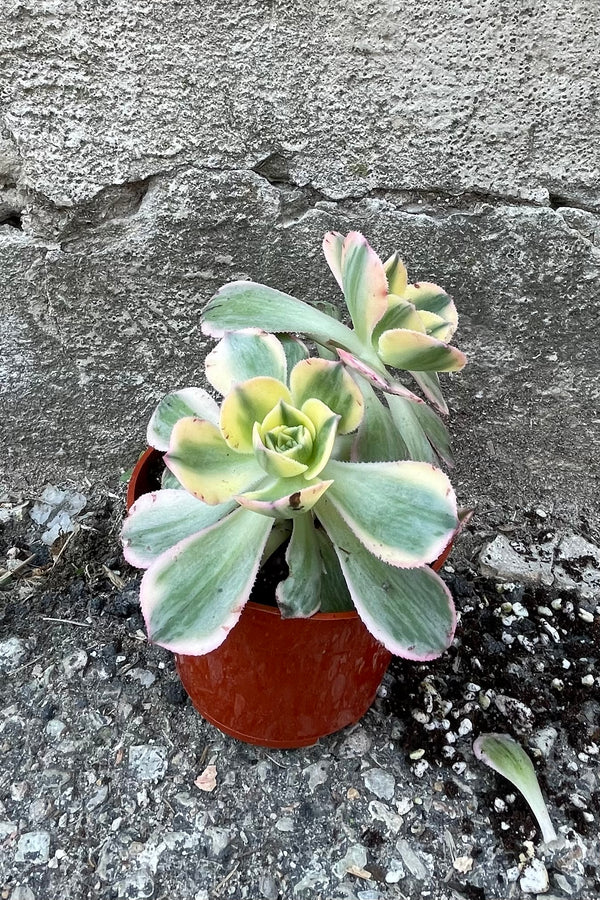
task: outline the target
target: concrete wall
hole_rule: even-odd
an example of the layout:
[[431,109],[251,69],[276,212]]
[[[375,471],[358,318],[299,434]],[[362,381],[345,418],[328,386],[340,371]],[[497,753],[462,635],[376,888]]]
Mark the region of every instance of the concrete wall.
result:
[[35,489],[48,480],[112,485],[142,445],[146,419],[157,398],[168,389],[199,382],[205,348],[197,313],[220,283],[239,276],[265,281],[305,299],[331,298],[336,288],[319,251],[324,230],[360,228],[383,255],[399,247],[414,279],[435,279],[454,294],[462,318],[456,343],[471,357],[468,369],[446,382],[459,465],[454,479],[462,499],[478,502],[500,521],[515,507],[542,506],[573,521],[598,525],[599,423],[598,294],[600,222],[599,15],[597,0],[444,0],[323,2],[95,0],[5,0],[0,30],[3,53],[0,160],[0,268],[3,350],[0,359],[0,437],[5,448],[2,481]]

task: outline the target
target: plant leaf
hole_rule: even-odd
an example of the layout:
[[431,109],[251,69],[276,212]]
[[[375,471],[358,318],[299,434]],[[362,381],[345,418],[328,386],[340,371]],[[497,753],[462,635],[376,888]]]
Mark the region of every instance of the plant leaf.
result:
[[141,568],[147,568],[163,553],[184,539],[210,526],[232,511],[238,505],[233,501],[216,505],[207,505],[182,489],[165,489],[143,495],[133,504],[122,528],[121,537],[125,559],[132,565]]
[[344,238],[341,254],[341,276],[346,303],[358,338],[364,344],[369,344],[369,340],[375,326],[387,310],[387,300],[388,286],[383,264],[361,233],[351,232]]
[[147,430],[147,441],[149,445],[163,452],[168,450],[173,427],[180,419],[191,416],[217,424],[219,420],[219,408],[214,399],[204,390],[200,388],[186,388],[167,395],[162,399],[152,414]]
[[227,444],[216,426],[204,420],[187,418],[179,421],[173,429],[169,451],[164,458],[166,464],[184,488],[200,500],[212,505],[228,501],[237,493],[254,487],[258,480],[264,478],[264,473],[256,461],[253,454],[242,454],[235,451]]
[[449,411],[441,390],[438,374],[435,372],[419,372],[411,371],[410,373],[417,383],[425,395],[437,408],[442,414],[447,415]]
[[409,455],[408,449],[399,431],[391,417],[389,408],[382,403],[367,380],[357,375],[363,396],[364,404],[364,415],[353,447],[352,456],[352,461],[375,462],[408,459]]
[[393,654],[412,660],[430,660],[442,654],[452,642],[456,621],[454,605],[449,591],[437,574],[427,567],[407,569],[398,569],[376,558],[363,547],[325,496],[318,505],[318,516],[333,542],[354,606],[369,631]]
[[392,329],[383,333],[379,339],[378,346],[380,358],[386,364],[397,368],[418,371],[460,371],[466,363],[466,357],[460,350],[426,334],[404,329]]
[[281,478],[254,492],[247,492],[236,496],[237,502],[246,508],[276,518],[286,519],[299,517],[312,508],[331,484],[331,481],[316,481],[309,485],[303,475],[295,478]]
[[283,618],[306,618],[314,614],[320,607],[320,584],[322,573],[322,564],[314,525],[310,515],[303,515],[294,520],[292,535],[286,553],[286,559],[289,569],[289,576],[279,584],[276,590],[276,599]]
[[415,412],[417,405],[401,397],[390,395],[386,397],[392,418],[406,445],[411,459],[435,464],[437,457],[418,417]]
[[378,359],[376,368],[363,360],[364,359],[338,348],[337,352],[340,359],[343,363],[366,379],[377,388],[388,393],[403,397],[419,404],[424,402],[423,400],[401,384],[392,380]]
[[556,840],[557,836],[542,795],[532,762],[519,744],[507,734],[490,734],[480,735],[475,741],[473,747],[476,757],[515,785],[525,798],[536,818],[542,832],[544,843]]
[[399,255],[397,250],[384,264],[385,273],[388,281],[388,289],[389,293],[401,297],[403,296],[408,283],[407,278],[407,271]]
[[367,463],[330,460],[324,471],[324,476],[334,481],[328,492],[329,502],[342,517],[345,523],[372,554],[394,566],[404,568],[415,568],[435,560],[446,547],[458,524],[455,494],[447,477],[442,471],[427,463],[410,461]]
[[264,285],[246,281],[227,283],[209,302],[202,314],[202,332],[214,337],[222,337],[227,331],[237,331],[248,328],[258,328],[275,333],[302,333],[327,346],[334,344],[359,353],[362,345],[354,333],[340,322],[302,301]]
[[330,232],[325,235],[322,247],[325,258],[341,290],[344,290],[342,274],[342,252],[344,241],[344,236],[338,232]]
[[287,364],[287,374],[291,373],[295,365],[302,360],[308,358],[310,354],[308,349],[304,342],[292,335],[286,334],[279,334],[278,338],[283,348]]
[[338,558],[330,538],[323,527],[315,528],[322,566],[320,585],[320,612],[339,612],[350,611],[354,609],[346,581],[342,572]]
[[142,580],[140,594],[142,608],[150,640],[176,653],[202,655],[218,647],[238,620],[249,595],[257,573],[262,553],[274,520],[239,507],[214,525],[182,541],[161,555],[146,572]]
[[243,332],[235,332],[226,334],[206,357],[205,364],[206,377],[215,389],[225,396],[238,383],[247,381],[258,376],[267,376],[285,382],[287,373],[286,355],[283,346],[275,336],[256,329],[249,329]]
[[449,333],[443,340],[450,340],[456,330],[458,322],[457,312],[453,299],[439,286],[429,282],[420,282],[408,285],[402,295],[406,299],[413,303],[417,309],[427,311],[441,317],[448,323]]
[[340,417],[338,428],[339,433],[344,434],[355,430],[361,421],[363,413],[363,400],[359,387],[340,362],[332,362],[324,359],[313,358],[302,361],[295,366],[290,375],[290,388],[295,405],[301,407],[304,402],[312,398],[322,401],[329,409]]
[[291,404],[291,395],[285,384],[271,377],[256,377],[235,386],[224,399],[221,408],[220,425],[223,436],[229,446],[240,453],[250,453],[253,448],[253,433],[255,423],[261,423],[266,416],[282,400]]

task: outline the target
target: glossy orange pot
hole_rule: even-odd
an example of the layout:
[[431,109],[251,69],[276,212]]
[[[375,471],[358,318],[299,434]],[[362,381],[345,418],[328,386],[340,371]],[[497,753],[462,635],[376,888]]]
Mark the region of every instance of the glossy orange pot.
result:
[[[204,656],[176,655],[177,672],[192,702],[202,716],[222,731],[245,742],[273,748],[294,748],[313,744],[319,739],[359,720],[371,705],[392,656],[367,630],[355,612],[318,613],[307,619],[282,619],[277,608],[250,601],[245,606],[240,619],[221,646]],[[127,497],[128,509],[141,494],[158,488],[162,454],[150,448],[140,459],[130,480]],[[449,552],[448,548],[433,567],[439,569]]]

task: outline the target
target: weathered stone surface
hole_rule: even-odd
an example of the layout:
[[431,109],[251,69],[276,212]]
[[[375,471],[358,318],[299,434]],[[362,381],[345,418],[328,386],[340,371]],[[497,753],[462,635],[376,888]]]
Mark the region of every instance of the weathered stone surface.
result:
[[180,4],[120,0],[111,6],[52,0],[8,0],[0,31],[3,49],[2,118],[0,125],[0,222],[0,277],[3,353],[0,357],[0,439],[8,451],[0,477],[37,490],[45,481],[82,485],[85,477],[112,485],[143,447],[146,418],[160,394],[200,380],[206,344],[198,328],[198,312],[221,282],[245,275],[310,299],[333,296],[334,284],[318,249],[324,230],[360,228],[383,254],[400,247],[414,278],[437,280],[454,293],[461,315],[458,343],[470,356],[469,368],[447,383],[458,463],[454,481],[463,502],[479,502],[480,510],[543,502],[574,524],[583,515],[594,527],[598,519],[597,343],[592,321],[600,263],[598,246],[600,126],[596,112],[597,40],[593,0],[571,5],[548,0],[535,10],[489,0],[444,4],[431,0],[344,4]]
[[452,191],[473,190],[540,200],[549,194],[598,202],[598,130],[595,103],[598,51],[594,0],[569,5],[557,0],[545,0],[541,7],[525,8],[515,0],[500,7],[494,0],[455,2],[441,6],[436,0],[370,2],[318,4],[185,2],[174,5],[136,0],[91,5],[53,0],[8,0],[3,18],[5,127],[19,149],[17,181],[63,206],[91,198],[108,185],[141,180],[176,163],[245,168],[268,160],[271,169],[337,197],[358,194],[369,188],[435,188]]

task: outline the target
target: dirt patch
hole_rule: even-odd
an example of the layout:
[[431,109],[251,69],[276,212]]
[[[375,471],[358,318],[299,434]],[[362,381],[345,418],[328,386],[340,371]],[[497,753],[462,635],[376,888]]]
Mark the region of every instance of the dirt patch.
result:
[[[419,897],[428,889],[434,898],[494,900],[524,895],[520,887],[533,853],[549,878],[549,896],[591,898],[600,891],[597,825],[600,814],[599,624],[594,605],[551,589],[497,583],[478,574],[476,556],[487,537],[471,524],[443,574],[454,594],[460,618],[455,644],[440,660],[421,665],[394,660],[376,702],[361,723],[302,751],[267,751],[227,739],[198,716],[182,691],[169,653],[146,642],[138,602],[139,574],[124,563],[118,540],[124,498],[102,496],[87,503],[75,533],[49,548],[28,515],[29,503],[2,523],[0,564],[30,561],[4,583],[0,596],[0,637],[9,655],[2,681],[0,815],[4,895],[12,900],[175,896],[197,900],[223,896],[366,900]],[[509,784],[474,760],[471,743],[478,734],[491,731],[509,732],[529,750],[561,840],[555,849],[544,848],[527,804]],[[217,766],[217,788],[208,794],[195,787],[195,779],[209,764]],[[515,534],[526,543],[538,536],[524,518]],[[6,502],[17,509],[19,497]]]

